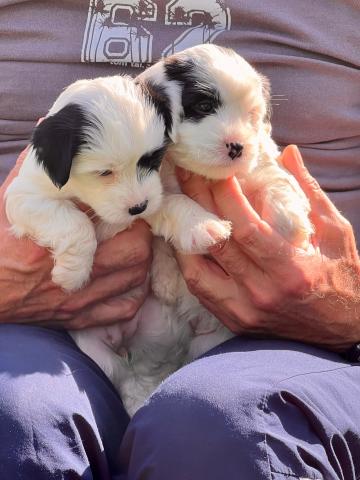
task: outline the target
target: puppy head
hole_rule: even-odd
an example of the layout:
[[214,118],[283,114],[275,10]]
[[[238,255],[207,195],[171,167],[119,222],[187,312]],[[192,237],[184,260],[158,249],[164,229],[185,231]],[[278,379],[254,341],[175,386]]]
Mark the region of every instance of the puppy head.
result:
[[157,112],[150,98],[128,77],[119,76],[79,81],[67,88],[55,102],[48,115],[36,129],[33,135],[32,144],[38,164],[42,167],[56,188],[61,189],[60,194],[75,198],[91,207],[101,219],[108,223],[121,224],[125,229],[135,219],[139,217],[145,218],[155,212],[161,204],[162,190],[159,174],[160,163],[166,147],[164,120]]
[[268,111],[269,85],[267,80],[263,77],[234,51],[207,44],[190,48],[167,58],[144,72],[139,78],[142,82],[151,82],[164,87],[170,103],[173,122],[171,127],[170,136],[174,142],[171,151],[176,163],[188,169],[211,178],[223,178],[242,171],[249,171],[252,163],[256,161],[263,137],[269,136]]

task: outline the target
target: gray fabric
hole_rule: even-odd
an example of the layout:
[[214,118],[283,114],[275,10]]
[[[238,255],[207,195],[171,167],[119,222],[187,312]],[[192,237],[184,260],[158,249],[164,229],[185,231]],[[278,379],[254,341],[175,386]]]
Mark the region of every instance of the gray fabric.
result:
[[[137,60],[140,55],[145,64],[157,60],[164,51],[168,53],[204,41],[210,41],[236,49],[271,79],[274,94],[283,97],[273,97],[273,115],[274,137],[281,145],[295,143],[300,146],[308,166],[353,225],[360,236],[360,217],[357,213],[360,197],[360,0],[327,1],[249,0],[180,0],[169,2],[128,0],[126,10],[119,0],[64,0],[60,2],[33,0],[0,0],[0,181],[4,178],[19,152],[28,142],[34,122],[46,112],[63,87],[78,78],[112,74],[122,72],[137,74],[141,69],[123,66],[131,59]],[[130,38],[132,45],[126,57],[116,59],[116,48],[121,49],[121,37]],[[109,51],[117,65],[111,65],[104,53],[111,38],[115,41]],[[193,16],[185,15],[191,8],[193,12],[198,9]]]

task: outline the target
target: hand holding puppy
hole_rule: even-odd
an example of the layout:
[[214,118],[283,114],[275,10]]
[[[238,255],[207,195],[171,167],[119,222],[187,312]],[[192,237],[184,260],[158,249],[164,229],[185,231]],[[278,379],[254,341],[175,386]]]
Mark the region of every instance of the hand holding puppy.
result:
[[53,267],[53,261],[47,249],[40,247],[27,238],[17,239],[9,232],[9,224],[6,217],[4,205],[4,193],[8,185],[17,174],[26,152],[22,152],[16,165],[0,189],[0,283],[2,295],[0,301],[0,322],[35,323],[40,325],[71,329],[79,329],[91,326],[108,325],[121,320],[127,321],[133,317],[144,301],[148,290],[146,279],[151,259],[151,234],[145,222],[139,221],[130,229],[118,234],[113,238],[99,245],[95,257],[92,279],[84,289],[73,294],[66,294],[51,281],[51,271]]
[[309,342],[337,350],[345,349],[360,339],[360,263],[351,226],[340,214],[305,168],[297,148],[290,146],[285,149],[281,159],[284,165],[296,178],[311,203],[311,219],[315,227],[314,247],[306,251],[294,247],[260,218],[243,194],[238,183],[234,178],[209,184],[200,177],[181,171],[179,176],[183,191],[205,208],[233,222],[233,233],[231,239],[220,248],[211,250],[209,258],[197,255],[189,256],[178,255],[179,264],[191,292],[234,333],[247,333],[271,335]]

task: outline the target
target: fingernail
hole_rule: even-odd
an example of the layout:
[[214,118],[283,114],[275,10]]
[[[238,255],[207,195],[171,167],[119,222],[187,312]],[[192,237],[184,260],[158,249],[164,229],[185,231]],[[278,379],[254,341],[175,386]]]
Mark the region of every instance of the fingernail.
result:
[[227,240],[222,240],[220,241],[214,245],[208,248],[208,253],[210,254],[214,254],[216,257],[216,254],[219,254],[224,248],[227,242]]
[[180,180],[183,182],[185,182],[189,180],[191,176],[191,172],[180,167],[176,167],[176,174],[179,180]]
[[293,172],[295,168],[298,172],[304,168],[304,165],[301,154],[297,146],[295,145],[290,145],[286,147],[285,148],[281,156],[281,161],[285,168],[286,168]]

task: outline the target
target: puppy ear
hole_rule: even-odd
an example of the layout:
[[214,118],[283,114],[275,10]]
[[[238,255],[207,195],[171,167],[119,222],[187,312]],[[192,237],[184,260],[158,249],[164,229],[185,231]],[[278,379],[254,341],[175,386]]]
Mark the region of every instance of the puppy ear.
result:
[[136,79],[136,82],[140,87],[145,95],[150,98],[158,114],[163,118],[165,126],[165,135],[169,138],[171,137],[171,133],[173,126],[173,121],[171,105],[170,99],[165,87],[151,80],[146,79],[142,82]]
[[33,134],[32,140],[32,144],[35,151],[38,163],[42,165],[48,175],[56,187],[60,189],[66,184],[69,178],[73,159],[79,152],[81,147],[85,142],[85,137],[84,130],[86,126],[90,126],[91,122],[88,117],[80,106],[76,104],[69,104],[53,115],[46,117],[36,128]]

